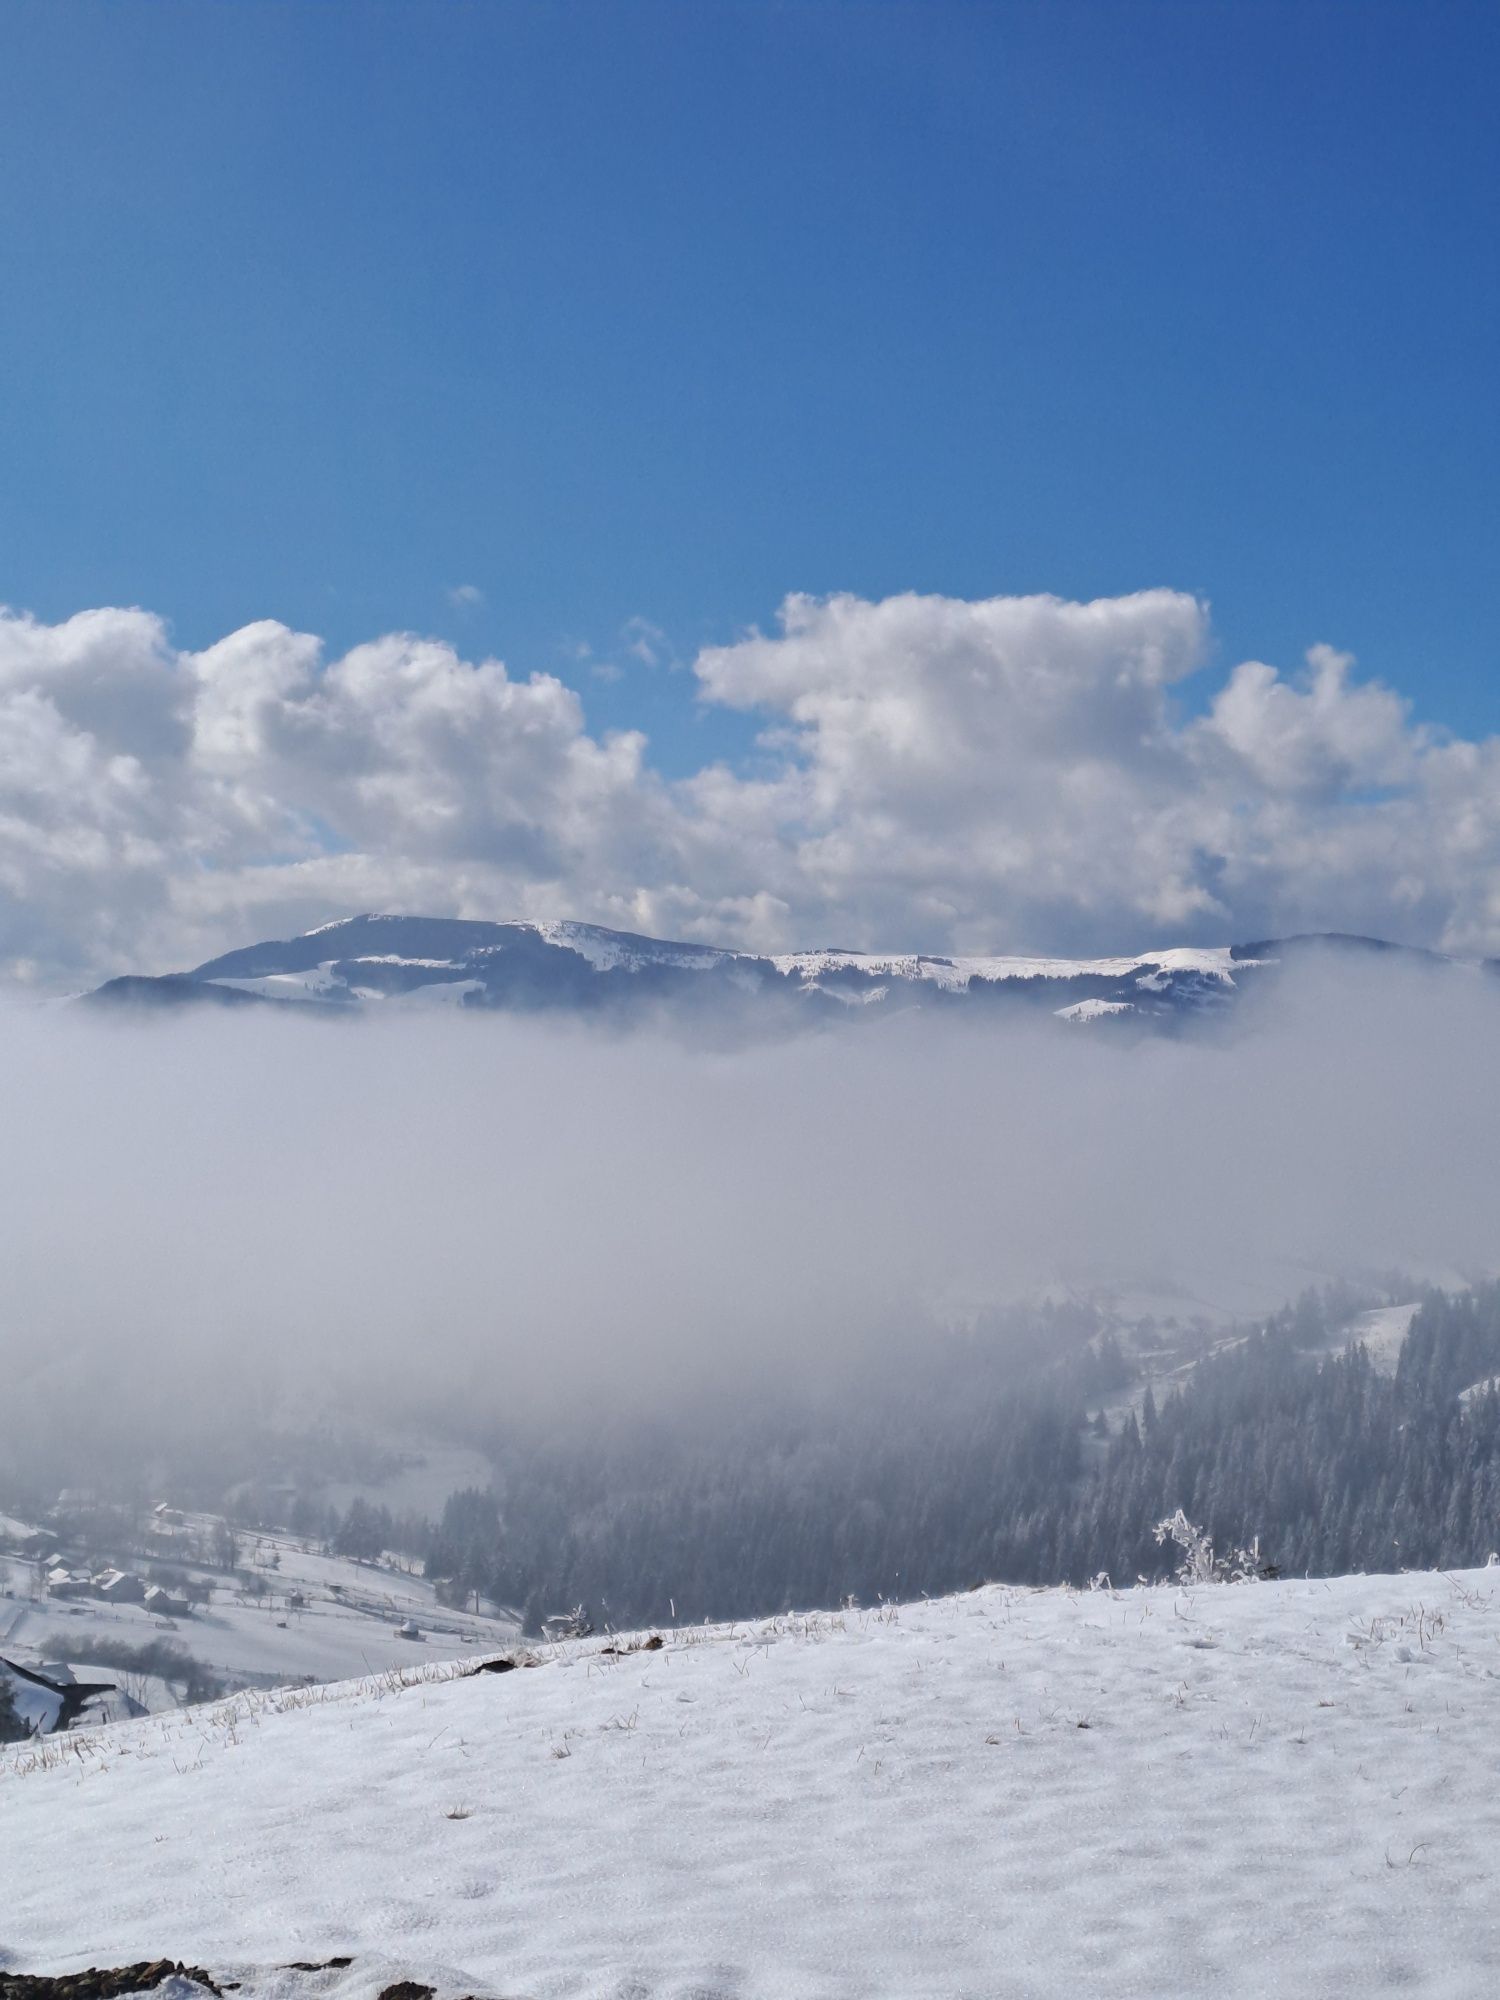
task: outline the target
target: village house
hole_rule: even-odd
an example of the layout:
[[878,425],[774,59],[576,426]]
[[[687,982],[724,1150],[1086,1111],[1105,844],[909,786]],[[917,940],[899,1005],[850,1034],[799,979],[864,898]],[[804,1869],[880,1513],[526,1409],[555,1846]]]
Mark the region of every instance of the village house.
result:
[[146,1596],[147,1587],[144,1580],[136,1573],[109,1569],[99,1573],[93,1580],[95,1594],[109,1602],[143,1602]]
[[146,1588],[144,1598],[145,1609],[156,1615],[175,1618],[189,1615],[190,1607],[186,1599],[173,1595],[159,1585],[152,1584]]

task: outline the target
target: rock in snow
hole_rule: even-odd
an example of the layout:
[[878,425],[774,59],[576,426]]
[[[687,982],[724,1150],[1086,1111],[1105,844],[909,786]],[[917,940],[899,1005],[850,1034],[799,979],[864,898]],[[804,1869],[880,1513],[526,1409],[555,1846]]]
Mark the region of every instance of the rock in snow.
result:
[[[1500,1571],[1081,1593],[988,1587],[941,1601],[676,1632],[650,1652],[601,1637],[542,1650],[536,1670],[490,1675],[451,1665],[234,1701],[9,1752],[0,1770],[0,1905],[6,1970],[58,1972],[172,1955],[260,1994],[374,2000],[395,1975],[453,1993],[868,2000],[868,1996],[1364,1996],[1392,1990],[1458,2000],[1500,1990],[1500,1792],[1492,1775],[1500,1724]],[[350,1955],[349,1972],[277,1969]]]

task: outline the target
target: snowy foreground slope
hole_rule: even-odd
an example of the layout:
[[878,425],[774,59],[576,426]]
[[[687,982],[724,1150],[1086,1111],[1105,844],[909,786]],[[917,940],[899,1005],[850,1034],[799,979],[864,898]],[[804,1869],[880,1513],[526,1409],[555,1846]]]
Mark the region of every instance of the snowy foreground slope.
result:
[[[606,1656],[600,1638],[543,1653],[534,1670],[455,1677],[464,1667],[236,1700],[10,1756],[0,1772],[0,1968],[52,1972],[166,1956],[246,1979],[245,1995],[374,1995],[397,1968],[446,1992],[784,2000],[786,1996],[949,1995],[1481,1995],[1500,1988],[1500,1571],[1083,1594],[990,1588],[932,1603],[671,1634],[662,1650]],[[354,1953],[348,1973],[235,1973]]]

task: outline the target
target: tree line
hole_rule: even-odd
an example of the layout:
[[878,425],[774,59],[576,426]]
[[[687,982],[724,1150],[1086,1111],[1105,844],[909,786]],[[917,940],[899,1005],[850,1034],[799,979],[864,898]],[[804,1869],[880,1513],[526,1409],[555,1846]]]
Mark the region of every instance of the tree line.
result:
[[787,1608],[934,1594],[989,1580],[1083,1584],[1105,1573],[1117,1584],[1170,1575],[1175,1554],[1155,1541],[1154,1525],[1180,1507],[1222,1546],[1260,1542],[1269,1564],[1291,1574],[1480,1564],[1500,1543],[1500,1361],[1500,1285],[1425,1296],[1390,1374],[1362,1346],[1332,1353],[1345,1295],[1311,1293],[1202,1360],[1179,1385],[1123,1401],[1131,1370],[1116,1335],[1083,1308],[1053,1309],[986,1328],[894,1373],[860,1397],[810,1403],[767,1396],[684,1423],[604,1419],[543,1440],[518,1435],[496,1441],[496,1485],[453,1495],[426,1549],[427,1574],[522,1609],[532,1631],[548,1613],[576,1603],[615,1625],[767,1614]]

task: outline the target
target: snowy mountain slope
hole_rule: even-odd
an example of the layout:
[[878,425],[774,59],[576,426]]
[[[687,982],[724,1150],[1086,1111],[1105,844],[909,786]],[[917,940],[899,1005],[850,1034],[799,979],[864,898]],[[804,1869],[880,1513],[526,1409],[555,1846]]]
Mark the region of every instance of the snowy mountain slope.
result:
[[[462,1667],[236,1701],[101,1732],[0,1763],[0,1905],[9,1967],[58,1971],[170,1954],[212,1969],[352,1955],[457,1972],[467,1992],[720,2000],[894,1996],[1341,1996],[1399,1990],[1440,2000],[1471,2000],[1500,1983],[1494,1868],[1500,1825],[1492,1752],[1500,1722],[1500,1571],[1087,1593],[991,1588],[922,1604],[673,1633],[660,1651],[609,1654],[598,1638],[541,1654],[535,1670],[461,1677]],[[275,1975],[247,1991],[319,1995],[329,1975]]]
[[[303,1537],[265,1531],[242,1537],[242,1567],[259,1587],[255,1594],[242,1588],[236,1578],[181,1563],[213,1590],[208,1602],[189,1615],[165,1621],[140,1602],[108,1602],[92,1596],[70,1602],[40,1594],[23,1564],[0,1573],[21,1594],[0,1602],[0,1647],[34,1663],[60,1654],[87,1667],[96,1641],[135,1648],[165,1637],[184,1649],[229,1687],[304,1678],[330,1682],[427,1659],[481,1653],[511,1642],[518,1628],[514,1619],[448,1608],[438,1603],[433,1585],[419,1575],[326,1553]],[[121,1678],[103,1668],[90,1678]]]
[[871,1009],[886,1014],[905,1005],[1025,1004],[1072,1022],[1169,1026],[1230,1007],[1246,984],[1262,982],[1289,958],[1315,948],[1376,958],[1392,951],[1427,960],[1433,956],[1361,939],[1295,939],[1243,947],[1167,948],[1134,956],[1078,960],[1017,956],[950,957],[827,950],[766,956],[663,941],[572,922],[489,923],[370,913],[327,925],[294,939],[267,941],[223,955],[187,973],[113,980],[91,997],[100,1003],[243,1005],[267,1002],[357,1011],[373,1004],[619,1012],[665,1005],[717,1014],[782,1012],[793,1020]]

